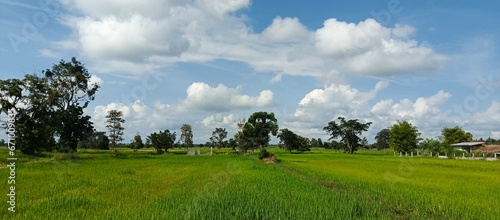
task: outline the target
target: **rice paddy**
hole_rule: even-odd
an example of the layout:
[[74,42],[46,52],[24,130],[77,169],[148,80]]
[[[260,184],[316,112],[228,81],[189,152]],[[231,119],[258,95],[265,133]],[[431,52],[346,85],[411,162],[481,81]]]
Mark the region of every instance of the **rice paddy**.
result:
[[[244,156],[225,154],[210,156],[187,156],[183,150],[177,150],[161,155],[157,155],[148,150],[133,152],[128,149],[121,149],[117,155],[108,151],[80,150],[76,158],[68,159],[60,155],[53,155],[43,158],[20,158],[16,167],[16,213],[7,212],[8,204],[3,202],[0,218],[5,219],[500,219],[498,190],[500,185],[500,162],[474,161],[413,157],[397,157],[383,152],[361,151],[354,155],[343,154],[335,151],[318,149],[302,154],[291,154],[278,149],[270,149],[281,161],[274,164],[265,164],[258,160],[257,155]],[[1,164],[0,177],[5,179],[0,186],[0,190],[8,193],[6,164]],[[5,149],[1,149],[1,155],[8,155]]]

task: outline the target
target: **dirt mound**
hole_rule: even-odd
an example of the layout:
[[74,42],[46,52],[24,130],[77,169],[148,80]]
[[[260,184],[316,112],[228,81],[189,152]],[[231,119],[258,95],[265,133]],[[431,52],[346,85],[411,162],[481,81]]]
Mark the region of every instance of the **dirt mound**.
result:
[[271,156],[271,157],[261,159],[262,162],[266,164],[270,164],[277,163],[278,161],[278,160],[275,156]]

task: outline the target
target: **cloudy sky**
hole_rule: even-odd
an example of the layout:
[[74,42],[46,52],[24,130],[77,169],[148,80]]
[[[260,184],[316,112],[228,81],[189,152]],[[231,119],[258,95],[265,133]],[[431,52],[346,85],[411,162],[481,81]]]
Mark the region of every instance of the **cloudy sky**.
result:
[[196,144],[206,142],[215,127],[226,127],[231,137],[237,129],[235,121],[247,118],[255,111],[274,112],[281,128],[288,128],[304,136],[326,140],[328,136],[322,129],[328,122],[340,116],[374,122],[366,136],[372,143],[374,134],[400,120],[407,120],[417,126],[425,139],[438,136],[443,127],[460,126],[473,134],[475,138],[500,137],[500,61],[500,35],[498,10],[500,5],[494,1],[427,1],[397,0],[365,1],[303,0],[288,1],[282,0],[265,1],[235,0],[59,0],[22,1],[0,0],[0,79],[21,78],[28,73],[39,73],[61,59],[69,60],[73,56],[84,63],[93,77],[93,81],[102,85],[95,100],[86,110],[98,130],[105,130],[104,118],[108,110],[115,109],[124,111],[126,143],[138,132],[144,136],[156,131],[167,129],[179,132],[182,124],[192,124]]

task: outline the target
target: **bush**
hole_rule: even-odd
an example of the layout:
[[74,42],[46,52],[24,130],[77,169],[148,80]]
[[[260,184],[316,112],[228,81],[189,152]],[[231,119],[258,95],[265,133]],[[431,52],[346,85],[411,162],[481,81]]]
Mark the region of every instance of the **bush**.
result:
[[260,151],[259,158],[259,159],[268,158],[273,156],[273,154],[269,152],[264,148]]

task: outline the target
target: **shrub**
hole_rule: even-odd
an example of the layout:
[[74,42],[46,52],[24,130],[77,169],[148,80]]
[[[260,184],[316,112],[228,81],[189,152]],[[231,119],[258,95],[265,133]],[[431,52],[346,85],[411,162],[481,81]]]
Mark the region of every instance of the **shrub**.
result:
[[273,154],[269,152],[264,148],[260,151],[259,158],[259,159],[268,158],[273,156]]

